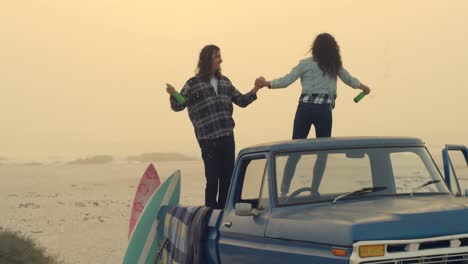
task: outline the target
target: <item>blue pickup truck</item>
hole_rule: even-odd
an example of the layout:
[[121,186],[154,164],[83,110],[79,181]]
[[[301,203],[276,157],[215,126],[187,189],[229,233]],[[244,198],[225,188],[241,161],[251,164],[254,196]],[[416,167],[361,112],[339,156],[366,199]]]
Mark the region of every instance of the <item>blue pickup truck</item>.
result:
[[[390,138],[367,137],[363,138],[339,138],[296,140],[255,146],[242,150],[238,156],[225,210],[214,210],[209,221],[206,254],[209,263],[314,263],[318,264],[345,263],[405,264],[410,263],[468,263],[468,177],[466,168],[468,155],[466,147],[459,145],[449,145],[443,150],[444,177],[421,140],[414,138]],[[461,166],[454,166],[454,154],[461,154],[463,162]]]

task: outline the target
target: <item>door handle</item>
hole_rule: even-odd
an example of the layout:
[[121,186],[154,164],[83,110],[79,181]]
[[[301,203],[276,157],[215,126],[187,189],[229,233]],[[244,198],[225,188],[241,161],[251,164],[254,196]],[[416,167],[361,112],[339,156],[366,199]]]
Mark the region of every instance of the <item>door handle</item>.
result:
[[229,228],[232,226],[232,222],[228,221],[229,222],[224,222],[223,225],[224,227]]

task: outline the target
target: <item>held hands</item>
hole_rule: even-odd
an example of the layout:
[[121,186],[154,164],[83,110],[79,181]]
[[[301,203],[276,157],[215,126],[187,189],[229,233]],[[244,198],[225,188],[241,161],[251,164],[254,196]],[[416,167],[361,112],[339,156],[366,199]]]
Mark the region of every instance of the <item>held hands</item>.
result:
[[256,93],[262,88],[266,86],[265,83],[266,81],[264,77],[260,76],[260,77],[256,79],[254,83],[254,87],[251,92]]
[[266,80],[263,76],[261,76],[256,79],[254,84],[257,89],[258,87],[258,89],[262,88],[266,86],[268,86],[268,82]]

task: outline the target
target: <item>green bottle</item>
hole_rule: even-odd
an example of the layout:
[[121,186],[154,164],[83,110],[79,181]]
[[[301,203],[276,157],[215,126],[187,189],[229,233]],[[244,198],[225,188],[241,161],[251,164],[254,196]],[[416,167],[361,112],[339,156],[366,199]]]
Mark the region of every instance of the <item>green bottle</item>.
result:
[[185,103],[185,99],[180,93],[176,91],[176,93],[175,91],[172,95],[176,100],[179,104],[183,104]]
[[363,92],[360,93],[353,99],[355,103],[358,103],[361,99],[365,97],[365,93]]

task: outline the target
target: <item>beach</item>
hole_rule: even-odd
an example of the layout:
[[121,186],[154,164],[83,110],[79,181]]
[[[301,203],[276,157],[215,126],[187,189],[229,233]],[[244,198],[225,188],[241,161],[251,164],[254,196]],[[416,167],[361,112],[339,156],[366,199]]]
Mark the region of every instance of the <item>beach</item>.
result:
[[[49,254],[56,256],[65,264],[94,263],[104,264],[121,262],[128,242],[127,237],[131,206],[137,185],[149,163],[112,162],[107,164],[79,165],[57,164],[44,165],[38,164],[21,165],[15,164],[5,164],[0,166],[0,223],[0,230],[10,229],[31,237],[44,247]],[[178,162],[166,162],[154,163],[162,181],[177,169],[181,169],[182,179],[181,204],[203,204],[204,185],[203,164],[201,160]]]

